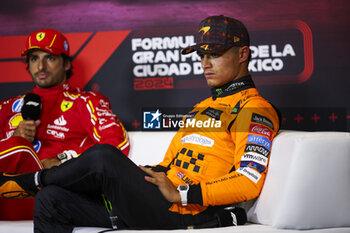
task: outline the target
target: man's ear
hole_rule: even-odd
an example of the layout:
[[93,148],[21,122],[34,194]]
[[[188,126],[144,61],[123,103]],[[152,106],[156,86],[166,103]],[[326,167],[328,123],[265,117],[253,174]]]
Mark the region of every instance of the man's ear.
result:
[[70,69],[71,69],[72,63],[71,65],[71,61],[67,60],[64,62],[64,67],[66,72],[67,71]]
[[249,56],[250,50],[248,46],[244,46],[240,48],[239,52],[240,62],[242,62],[242,63],[249,60]]

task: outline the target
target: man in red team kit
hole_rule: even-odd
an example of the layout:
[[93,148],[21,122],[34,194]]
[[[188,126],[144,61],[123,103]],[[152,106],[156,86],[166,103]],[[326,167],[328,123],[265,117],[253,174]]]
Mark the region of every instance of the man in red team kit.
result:
[[[14,173],[21,173],[30,172],[59,165],[72,158],[78,157],[84,151],[95,144],[109,144],[115,146],[127,156],[129,151],[129,143],[127,134],[122,124],[112,112],[109,99],[101,94],[94,92],[81,91],[70,87],[67,81],[72,75],[72,61],[69,51],[69,44],[65,36],[55,30],[43,29],[32,33],[26,40],[25,48],[21,55],[26,57],[27,69],[31,76],[34,84],[33,90],[23,95],[9,98],[0,103],[0,170]],[[34,111],[38,113],[36,117],[30,116]],[[25,108],[29,112],[29,120],[25,113]]]
[[97,143],[111,144],[120,149],[124,154],[128,155],[129,147],[128,137],[123,126],[116,116],[112,113],[109,100],[104,96],[95,92],[88,92],[71,88],[67,81],[72,76],[72,63],[69,54],[69,45],[66,37],[56,30],[46,29],[34,32],[27,39],[25,48],[21,56],[26,56],[27,68],[33,80],[34,86],[33,90],[29,92],[40,96],[41,102],[40,119],[23,120],[21,109],[26,95],[9,98],[0,103],[0,135],[1,143],[0,168],[18,167],[16,162],[4,167],[5,161],[12,157],[4,153],[6,147],[12,148],[8,145],[34,146],[36,153],[44,168],[48,168],[62,163],[72,158],[76,157],[88,148]]

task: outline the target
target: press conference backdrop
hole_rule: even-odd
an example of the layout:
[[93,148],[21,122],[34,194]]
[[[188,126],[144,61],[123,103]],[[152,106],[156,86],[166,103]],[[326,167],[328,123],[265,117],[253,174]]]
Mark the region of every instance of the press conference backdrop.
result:
[[[246,25],[250,33],[252,58],[249,68],[257,87],[261,94],[282,111],[282,129],[289,129],[313,131],[317,130],[350,131],[350,89],[349,85],[350,19],[349,15],[350,3],[345,0],[292,0],[278,1],[270,0],[204,1],[191,0],[175,1],[168,0],[158,1],[130,1],[118,0],[90,1],[86,0],[70,1],[14,0],[1,3],[0,14],[0,100],[24,93],[32,88],[31,80],[20,54],[23,49],[26,36],[36,30],[43,28],[54,28],[64,33],[70,42],[73,59],[74,74],[70,81],[72,85],[89,90],[97,91],[109,97],[114,111],[129,131],[138,130],[166,130],[178,128],[177,122],[199,101],[210,96],[210,90],[206,84],[198,57],[195,53],[185,56],[180,54],[181,49],[194,43],[194,36],[198,23],[208,16],[221,14],[239,19]],[[152,123],[149,116],[160,116]]]

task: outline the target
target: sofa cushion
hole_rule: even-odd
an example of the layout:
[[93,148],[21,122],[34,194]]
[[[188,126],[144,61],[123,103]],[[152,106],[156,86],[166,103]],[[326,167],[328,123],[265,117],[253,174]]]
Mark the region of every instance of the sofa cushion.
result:
[[163,159],[166,152],[173,137],[177,133],[174,131],[151,131],[147,132],[143,131],[133,131],[129,132],[130,144],[131,145],[129,154],[129,158],[138,165],[154,165],[160,163]]
[[273,142],[271,151],[269,168],[263,189],[260,196],[252,208],[248,211],[248,217],[251,222],[264,224],[279,228],[305,229],[350,226],[350,133],[334,132],[296,132],[283,132],[278,135]]

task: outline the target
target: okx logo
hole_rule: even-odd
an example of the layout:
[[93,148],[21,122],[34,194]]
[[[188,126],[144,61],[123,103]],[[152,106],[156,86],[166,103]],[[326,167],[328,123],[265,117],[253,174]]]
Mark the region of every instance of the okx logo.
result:
[[144,111],[143,114],[143,129],[161,129],[161,118],[162,112],[161,114],[158,108],[157,111]]

